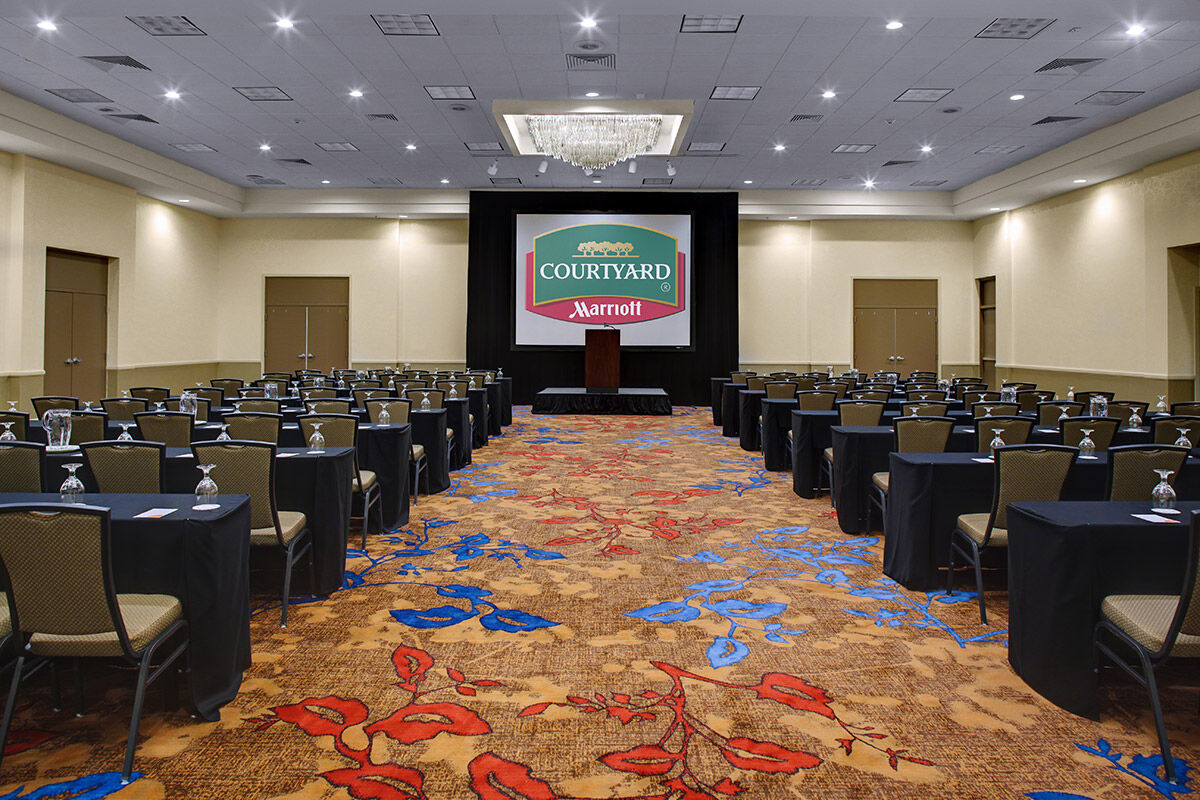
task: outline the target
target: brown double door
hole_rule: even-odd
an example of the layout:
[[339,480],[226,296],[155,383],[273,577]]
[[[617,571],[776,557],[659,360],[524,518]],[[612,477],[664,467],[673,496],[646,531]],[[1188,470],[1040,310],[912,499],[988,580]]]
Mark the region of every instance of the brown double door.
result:
[[327,371],[348,366],[348,278],[339,277],[266,278],[265,338],[264,371],[293,372],[298,369],[312,368]]
[[106,395],[107,364],[106,357],[108,258],[57,250],[47,250],[44,343],[44,394],[72,396],[87,400],[98,401]]
[[914,370],[936,371],[938,367],[937,336],[937,281],[931,280],[855,279],[854,284],[854,366],[863,372],[892,371],[908,374]]

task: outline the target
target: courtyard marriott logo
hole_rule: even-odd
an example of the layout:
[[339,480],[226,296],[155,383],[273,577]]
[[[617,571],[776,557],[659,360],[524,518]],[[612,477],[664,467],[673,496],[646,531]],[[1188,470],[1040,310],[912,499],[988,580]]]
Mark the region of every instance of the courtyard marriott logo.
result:
[[559,320],[592,325],[640,322],[668,316],[684,310],[684,254],[679,252],[677,238],[653,229],[628,224],[607,223],[569,226],[534,237],[533,251],[526,254],[526,287],[525,308],[533,313]]

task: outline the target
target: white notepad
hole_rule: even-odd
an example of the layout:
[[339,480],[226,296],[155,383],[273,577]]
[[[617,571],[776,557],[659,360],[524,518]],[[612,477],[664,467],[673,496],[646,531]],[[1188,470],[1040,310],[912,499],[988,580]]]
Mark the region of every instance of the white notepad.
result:
[[1163,523],[1180,524],[1180,521],[1152,513],[1146,513],[1144,514],[1132,514],[1131,516],[1148,522],[1157,523]]
[[972,461],[979,463],[994,463],[993,459],[989,457],[980,458],[972,458]]
[[152,508],[135,515],[135,518],[149,518],[151,519],[164,517],[178,510],[174,508]]

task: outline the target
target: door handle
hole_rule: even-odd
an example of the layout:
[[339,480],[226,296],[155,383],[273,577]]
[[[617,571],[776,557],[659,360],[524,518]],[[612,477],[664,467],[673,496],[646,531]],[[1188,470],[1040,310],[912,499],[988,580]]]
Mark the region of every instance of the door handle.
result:
[[65,364],[69,365],[73,364],[73,359],[69,358],[64,361]]
[[904,359],[904,357],[900,356],[896,356],[895,359],[897,361],[903,361]]

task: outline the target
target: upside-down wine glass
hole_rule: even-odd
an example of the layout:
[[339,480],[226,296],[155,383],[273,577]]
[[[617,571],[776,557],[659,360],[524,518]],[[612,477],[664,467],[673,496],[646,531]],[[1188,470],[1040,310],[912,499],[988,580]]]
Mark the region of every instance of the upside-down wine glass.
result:
[[1059,422],[1069,418],[1068,409],[1069,411],[1069,406],[1059,406],[1061,413],[1058,419]]
[[1168,406],[1165,400],[1165,395],[1160,395],[1157,402],[1156,406],[1156,410],[1160,413],[1168,413]]
[[121,433],[117,436],[117,441],[126,442],[134,441],[129,429],[137,423],[129,422],[119,422],[118,424],[121,429]]
[[1173,445],[1184,447],[1191,449],[1192,445],[1190,438],[1186,435],[1190,432],[1190,429],[1181,428],[1179,431],[1179,436]]
[[83,483],[76,475],[76,470],[83,465],[80,463],[70,463],[61,465],[68,471],[68,476],[60,486],[60,498],[63,503],[75,503],[79,502],[78,497],[83,493],[84,489]]
[[15,413],[19,411],[18,405],[17,401],[9,400],[9,407],[8,411]]
[[390,402],[385,402],[381,405],[377,420],[377,424],[384,425],[391,425],[391,418],[388,409],[390,405]]
[[326,443],[324,436],[319,432],[324,422],[312,422],[313,432],[309,438],[308,443],[309,449],[315,451],[323,451]]
[[984,409],[984,417],[988,417],[992,416],[992,412],[994,407],[988,406],[984,406],[983,411]]
[[456,384],[452,383],[448,396],[449,398],[453,399],[457,399],[458,395],[456,387]]
[[1073,402],[1075,397],[1074,386],[1068,386],[1068,390],[1066,395],[1066,399]]
[[0,424],[4,427],[4,431],[0,435],[0,441],[16,441],[16,437],[12,430],[12,426],[16,423],[10,422],[4,422]]
[[994,436],[993,440],[989,443],[989,453],[994,460],[996,448],[1005,446],[1005,442],[1002,438],[1003,429],[992,429]]
[[232,440],[228,432],[228,424],[221,424],[220,428],[220,432],[216,438],[216,441],[230,441]]
[[1176,493],[1169,482],[1169,477],[1175,472],[1164,469],[1154,469],[1153,471],[1159,475],[1159,483],[1152,489],[1152,511],[1167,510],[1174,510],[1176,506]]
[[217,466],[213,464],[198,464],[197,467],[202,473],[202,477],[195,489],[196,505],[211,504],[218,494],[218,487],[214,480],[210,477],[210,472]]
[[1138,412],[1136,407],[1132,407],[1130,416],[1128,422],[1128,427],[1132,429],[1140,429],[1143,421]]
[[1077,445],[1080,453],[1080,457],[1089,458],[1094,456],[1095,450],[1095,444],[1090,435],[1095,429],[1080,429],[1083,436]]
[[429,399],[429,392],[422,392],[422,400],[420,406],[421,410],[428,410],[432,408],[431,403]]

